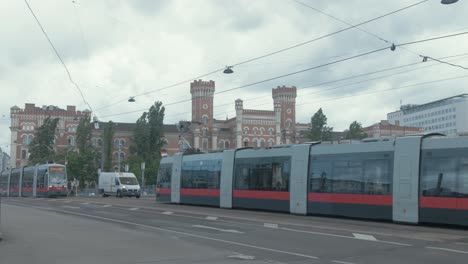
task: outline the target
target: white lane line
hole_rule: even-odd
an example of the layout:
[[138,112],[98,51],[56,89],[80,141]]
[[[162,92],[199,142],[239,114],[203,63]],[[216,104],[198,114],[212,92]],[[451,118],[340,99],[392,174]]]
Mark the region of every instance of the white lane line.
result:
[[278,224],[268,223],[264,223],[264,227],[269,228],[278,228]]
[[318,259],[318,257],[289,251],[280,250],[248,244],[210,237],[191,233],[169,229],[131,222],[109,218],[97,216],[71,211],[61,210],[39,206],[33,206],[19,203],[9,202],[10,204],[39,209],[40,210],[44,210],[66,213],[74,215],[84,216],[90,218],[103,220],[116,223],[132,225],[142,227],[149,229],[161,231],[203,239],[213,241],[250,248],[266,251],[301,257],[311,259]]
[[468,251],[464,251],[451,249],[446,248],[434,247],[425,247],[429,249],[440,250],[452,252],[466,254],[468,254]]
[[232,252],[234,254],[232,255],[227,256],[227,258],[230,258],[244,260],[253,260],[256,258],[253,256],[245,255],[240,253]]
[[[353,236],[349,236],[341,235],[326,233],[309,231],[301,230],[286,228],[279,228],[282,230],[292,231],[295,232],[306,233],[310,234],[327,236],[343,238],[352,239],[361,240],[363,239],[359,239]],[[412,244],[401,243],[389,241],[379,240],[374,240],[376,241],[370,240],[362,240],[365,241],[381,243],[391,244],[403,246],[412,246]]]
[[79,204],[85,205],[89,205],[89,203],[87,202],[83,202],[85,203],[81,203]]
[[212,216],[208,216],[204,219],[211,220],[216,220],[219,218],[217,217]]
[[207,229],[219,231],[224,232],[231,233],[235,233],[242,234],[245,232],[237,231],[239,230],[227,229],[223,229],[209,226],[199,225],[192,225],[192,227]]
[[161,214],[168,215],[172,215],[173,213],[174,212],[166,211]]
[[113,205],[104,204],[106,205],[101,206],[105,208],[107,207],[111,207]]
[[458,242],[454,244],[464,245],[468,245],[468,243]]
[[72,201],[70,200],[63,200],[64,203],[70,203]]
[[372,241],[377,241],[377,240],[374,236],[370,235],[357,233],[353,233],[353,236],[357,239],[367,240]]
[[334,260],[330,261],[334,263],[345,264],[353,264],[355,263],[340,261]]
[[135,211],[140,209],[138,208],[130,208],[127,210],[130,210]]
[[70,206],[63,206],[61,207],[67,208],[76,209],[80,209],[80,207]]
[[47,201],[59,201],[56,199],[50,199]]

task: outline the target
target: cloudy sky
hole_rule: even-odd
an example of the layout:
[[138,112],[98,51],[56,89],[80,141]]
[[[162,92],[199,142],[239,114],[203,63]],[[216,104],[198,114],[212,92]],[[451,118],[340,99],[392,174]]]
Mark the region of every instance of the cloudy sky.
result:
[[[167,105],[166,123],[173,123],[182,119],[190,119],[190,102],[171,104],[190,98],[189,83],[162,90],[166,86],[193,79],[209,72],[314,39],[349,26],[292,0],[120,0],[28,0],[30,4],[98,118],[103,121],[134,122],[142,112],[158,99]],[[298,90],[297,107],[297,122],[307,122],[321,106],[327,116],[329,125],[338,130],[343,130],[356,119],[366,126],[386,118],[386,113],[396,110],[403,103],[421,103],[467,92],[468,70],[432,61],[421,63],[420,54],[468,67],[468,34],[455,37],[400,47],[393,51],[389,49],[369,55],[220,94],[215,96],[215,118],[222,119],[234,116],[234,99],[243,98],[245,108],[272,110],[271,89],[279,85],[296,86]],[[359,27],[369,33],[353,29],[283,52],[234,67],[235,74],[227,75],[219,71],[202,79],[215,81],[217,92],[253,83],[331,62],[395,44],[468,31],[468,4],[465,0],[449,6],[441,5],[439,0],[430,0],[414,7],[374,21]],[[60,106],[75,105],[82,110],[89,108],[83,101],[76,88],[70,83],[63,67],[40,30],[23,0],[0,0],[0,31],[2,35],[0,45],[0,147],[9,152],[9,108],[14,105],[24,108],[24,103]],[[297,0],[354,25],[418,2],[414,0],[376,1],[372,0]],[[414,65],[346,80],[337,80],[408,64]],[[136,103],[125,102],[129,96],[136,96]]]

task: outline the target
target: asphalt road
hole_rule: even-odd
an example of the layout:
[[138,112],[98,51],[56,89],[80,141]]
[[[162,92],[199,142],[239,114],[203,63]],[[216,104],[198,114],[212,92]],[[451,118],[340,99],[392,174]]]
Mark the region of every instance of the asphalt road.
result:
[[389,223],[271,213],[265,212],[220,209],[216,208],[162,204],[149,199],[122,198],[103,198],[76,198],[54,199],[11,198],[2,200],[1,227],[5,238],[0,244],[0,263],[176,263],[339,263],[343,264],[390,263],[467,263],[468,253],[468,230],[448,228],[404,225]]

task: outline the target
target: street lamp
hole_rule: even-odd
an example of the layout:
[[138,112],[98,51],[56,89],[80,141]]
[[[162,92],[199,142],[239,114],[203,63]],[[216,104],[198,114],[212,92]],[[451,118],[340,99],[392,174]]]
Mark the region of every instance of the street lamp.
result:
[[458,0],[442,0],[441,3],[445,5],[453,4],[454,3],[458,2]]
[[232,69],[233,66],[226,66],[226,67],[223,72],[225,74],[232,74],[234,71]]

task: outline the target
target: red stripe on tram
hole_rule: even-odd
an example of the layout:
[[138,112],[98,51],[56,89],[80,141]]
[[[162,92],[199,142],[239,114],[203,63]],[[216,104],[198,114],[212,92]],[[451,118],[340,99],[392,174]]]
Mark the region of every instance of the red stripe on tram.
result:
[[334,203],[351,204],[379,205],[390,206],[392,205],[393,201],[392,195],[373,195],[351,194],[344,194],[322,193],[308,193],[308,201],[311,202]]
[[202,196],[212,196],[219,197],[220,195],[220,190],[218,189],[197,189],[181,188],[180,190],[180,194],[183,195]]
[[236,198],[245,198],[262,199],[283,200],[289,200],[290,198],[290,194],[289,192],[269,191],[261,191],[241,190],[233,190],[233,197]]

